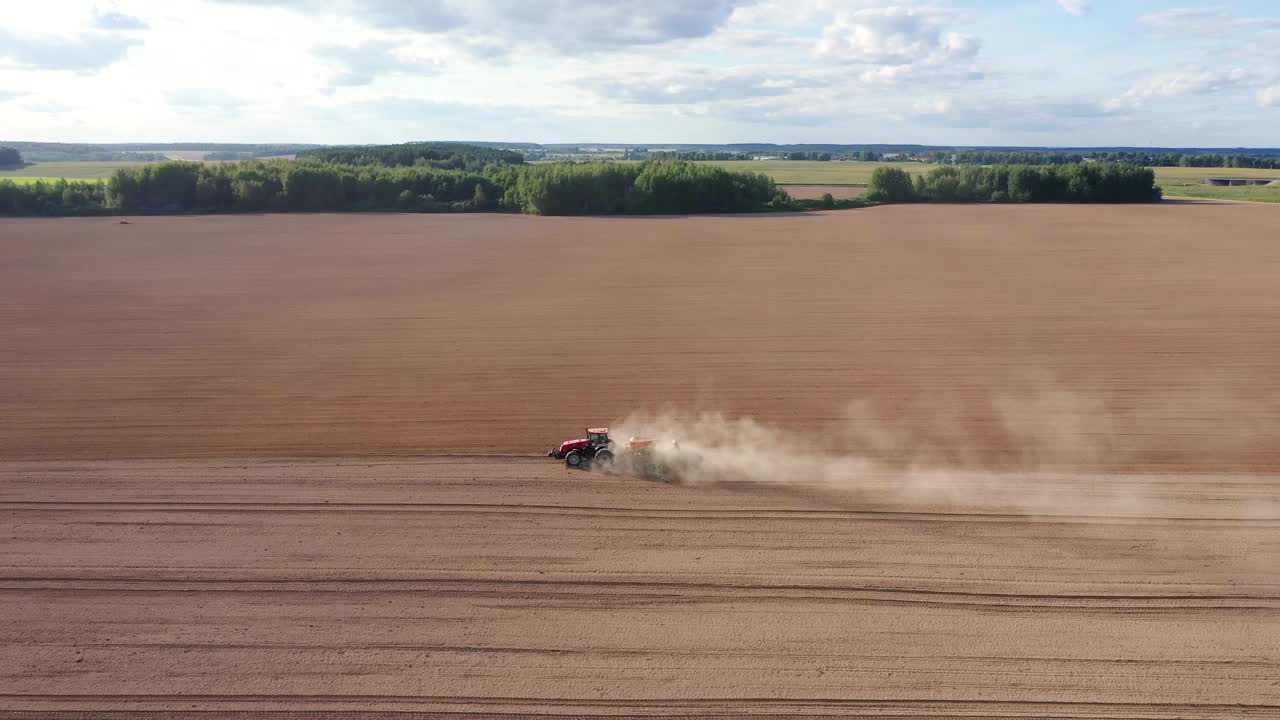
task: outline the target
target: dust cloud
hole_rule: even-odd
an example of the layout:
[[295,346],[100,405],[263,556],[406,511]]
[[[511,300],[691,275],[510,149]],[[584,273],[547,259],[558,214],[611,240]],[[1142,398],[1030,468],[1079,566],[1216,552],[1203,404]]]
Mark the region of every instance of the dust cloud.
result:
[[[666,478],[688,485],[710,484],[811,493],[841,505],[896,511],[981,511],[1030,515],[1169,518],[1215,516],[1257,518],[1280,518],[1280,507],[1270,494],[1246,490],[1214,507],[1191,507],[1181,486],[1205,478],[1169,471],[1153,472],[1141,461],[1171,442],[1159,433],[1144,433],[1141,426],[1161,408],[1132,408],[1123,412],[1110,403],[1045,381],[1017,391],[974,398],[930,398],[932,413],[899,413],[883,401],[858,400],[846,403],[836,420],[805,434],[718,412],[638,412],[613,425],[623,448],[630,437],[654,441],[648,451]],[[1201,447],[1182,437],[1175,452],[1213,452],[1212,438]],[[1275,430],[1253,427],[1250,441]]]

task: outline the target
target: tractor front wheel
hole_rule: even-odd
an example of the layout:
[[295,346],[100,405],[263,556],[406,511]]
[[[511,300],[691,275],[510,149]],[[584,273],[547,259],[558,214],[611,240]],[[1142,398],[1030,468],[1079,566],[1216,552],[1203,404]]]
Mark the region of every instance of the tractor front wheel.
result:
[[576,468],[581,466],[583,459],[581,454],[576,450],[568,453],[565,457],[566,465],[571,468]]

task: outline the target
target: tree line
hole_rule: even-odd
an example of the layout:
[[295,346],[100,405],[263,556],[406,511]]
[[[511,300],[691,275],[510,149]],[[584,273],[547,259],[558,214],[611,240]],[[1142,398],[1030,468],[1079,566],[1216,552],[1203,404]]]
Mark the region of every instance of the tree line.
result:
[[0,167],[10,167],[23,165],[23,159],[21,154],[17,149],[6,146],[0,146]]
[[34,163],[51,162],[123,162],[127,161],[160,162],[168,159],[166,153],[177,151],[189,151],[239,153],[254,157],[266,157],[291,155],[301,150],[318,146],[291,144],[238,144],[216,143],[143,143],[97,144],[29,142],[23,141],[0,141],[0,145],[12,146],[22,153],[26,161]]
[[743,153],[719,151],[651,151],[648,156],[653,159],[683,160],[690,161],[745,161],[753,159],[751,155]]
[[21,183],[0,180],[0,214],[53,216],[133,213],[344,211],[392,210],[430,212],[502,210],[549,215],[652,213],[743,212],[785,206],[790,200],[767,176],[680,161],[539,165],[492,165],[480,172],[424,166],[342,165],[311,160],[230,162],[217,164],[176,161],[119,169],[105,182],[68,181]]
[[777,188],[772,178],[759,173],[727,170],[719,167],[678,160],[652,160],[636,164],[614,163],[535,165],[514,172],[515,181],[504,198],[504,207],[528,213],[546,215],[613,214],[679,214],[703,212],[752,212],[790,205],[790,197]]
[[[674,159],[696,161],[746,161],[754,159],[755,155],[740,152],[706,151],[658,151],[650,153],[650,157],[658,159]],[[858,154],[838,155],[828,152],[806,151],[792,151],[779,156],[789,161],[819,161],[826,162],[834,159],[849,160],[859,159]],[[875,154],[875,159],[879,159],[880,153],[864,153],[869,156]]]
[[303,159],[206,163],[174,161],[119,169],[105,182],[66,181],[21,183],[0,179],[0,215],[86,215],[118,213],[349,211],[391,210],[429,212],[506,211],[548,215],[618,214],[675,214],[858,207],[879,202],[1155,202],[1162,196],[1151,169],[1124,163],[1081,163],[1060,166],[996,165],[942,166],[914,178],[897,166],[877,167],[867,197],[853,200],[793,200],[766,175],[672,158],[635,163],[487,164],[480,170],[435,167],[422,163],[404,166],[339,164],[308,157]]
[[455,143],[409,143],[396,145],[332,147],[310,149],[297,153],[297,157],[331,164],[360,166],[377,165],[393,167],[422,166],[439,169],[481,171],[492,165],[522,165],[525,161],[523,154],[511,150]]
[[996,165],[1005,164],[1028,165],[1073,165],[1087,160],[1126,163],[1150,167],[1259,168],[1280,169],[1280,157],[1274,157],[1239,154],[1196,154],[1169,152],[1152,153],[1131,151],[1113,151],[1084,154],[1076,152],[1014,151],[966,151],[952,152],[934,151],[923,154],[926,160],[941,164],[970,165]]
[[20,152],[26,162],[38,163],[45,162],[123,162],[132,161],[153,162],[167,159],[163,153],[138,150],[127,150],[116,147],[93,145],[57,143],[13,142],[7,141],[3,144]]
[[1078,203],[1141,203],[1160,202],[1163,190],[1155,184],[1154,170],[1129,163],[1082,163],[1068,165],[1031,166],[1027,165],[963,166],[943,166],[913,177],[899,167],[879,167],[873,172],[867,198],[871,202],[1013,203],[1073,202]]

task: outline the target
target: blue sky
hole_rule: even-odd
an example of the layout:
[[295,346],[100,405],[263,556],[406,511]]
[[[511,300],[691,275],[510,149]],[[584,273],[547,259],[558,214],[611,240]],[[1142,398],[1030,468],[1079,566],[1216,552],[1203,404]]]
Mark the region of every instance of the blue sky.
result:
[[91,142],[170,141],[366,143],[429,139],[666,143],[768,142],[1188,146],[1280,146],[1280,2],[1259,0],[1208,3],[1082,0],[929,0],[901,2],[842,0],[47,0],[10,7],[0,38],[0,134],[6,139]]

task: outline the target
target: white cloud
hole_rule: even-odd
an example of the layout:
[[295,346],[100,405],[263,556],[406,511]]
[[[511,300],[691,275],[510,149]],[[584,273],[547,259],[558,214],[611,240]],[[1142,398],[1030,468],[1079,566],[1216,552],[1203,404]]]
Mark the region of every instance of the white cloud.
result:
[[828,124],[840,116],[834,109],[791,107],[775,104],[747,103],[730,107],[721,110],[715,117],[732,122],[791,128],[820,127]]
[[1253,76],[1243,68],[1220,70],[1198,67],[1190,67],[1151,74],[1137,81],[1122,95],[1107,101],[1105,106],[1112,110],[1132,109],[1141,106],[1145,100],[1155,98],[1171,98],[1195,95],[1205,95],[1248,84]]
[[675,40],[706,37],[726,22],[736,7],[755,0],[593,0],[433,0],[213,0],[229,4],[287,7],[310,12],[329,11],[360,19],[380,28],[428,33],[480,33],[500,36],[508,42],[529,45],[546,45],[560,52],[573,53],[659,44]]
[[[1263,3],[1207,0],[1202,8],[1173,8],[1164,0],[1148,0],[1137,32],[1133,4],[1106,4],[1109,23],[1076,23],[1064,42],[1061,25],[1071,19],[1055,0],[979,4],[968,0],[250,0],[41,0],[7,16],[0,37],[0,97],[5,135],[20,139],[106,142],[116,140],[286,141],[363,143],[419,139],[678,142],[841,141],[989,144],[1273,144],[1258,106],[1280,108],[1280,15]],[[1061,92],[1067,99],[1039,98],[1042,92]],[[1044,12],[1020,12],[1038,4]]]
[[1100,119],[1113,114],[1099,103],[1083,99],[1068,97],[1044,97],[1016,98],[993,96],[995,97],[957,99],[946,97],[918,101],[912,106],[913,114],[925,122],[940,127],[966,129],[989,128],[1004,132],[1034,133],[1038,134],[1069,132],[1082,126],[1096,123]]
[[115,31],[122,31],[145,30],[149,26],[145,22],[138,18],[113,11],[103,12],[95,8],[93,12],[91,24],[97,29]]
[[77,109],[73,106],[64,102],[52,101],[45,102],[25,103],[22,108],[24,110],[37,113],[65,113]]
[[937,97],[939,98],[923,99],[913,103],[913,109],[916,113],[924,115],[933,114],[944,114],[952,111],[955,104],[953,99],[948,97]]
[[316,48],[316,55],[332,64],[338,69],[329,81],[333,86],[359,86],[371,84],[379,75],[398,73],[412,73],[420,76],[434,74],[441,70],[441,62],[433,59],[413,58],[402,55],[401,49],[393,43],[372,41],[356,46],[327,45]]
[[1174,8],[1147,14],[1138,18],[1139,24],[1152,29],[1200,33],[1219,33],[1234,30],[1252,30],[1257,31],[1280,30],[1280,17],[1250,16],[1238,16],[1223,7],[1209,8]]
[[798,72],[793,69],[716,71],[691,67],[677,72],[638,77],[629,74],[603,78],[583,79],[594,83],[602,96],[631,103],[650,104],[688,104],[785,95],[799,88],[820,85],[827,82],[809,73]]
[[99,70],[123,59],[131,46],[138,44],[138,40],[105,33],[84,33],[72,36],[54,35],[20,34],[0,29],[0,64],[5,61],[18,68],[74,71],[87,73]]
[[1239,84],[1248,78],[1248,74],[1244,69],[1237,68],[1225,71],[1206,69],[1167,72],[1152,76],[1136,84],[1133,89],[1135,94],[1144,97],[1158,96],[1163,97],[1172,97],[1213,92]]
[[840,13],[833,22],[825,27],[815,52],[820,59],[838,62],[880,65],[906,65],[920,63],[939,63],[960,61],[972,58],[978,53],[981,43],[977,38],[944,29],[958,18],[956,13],[932,7],[893,6],[858,10]]
[[1091,3],[1087,0],[1057,0],[1058,5],[1064,10],[1074,16],[1081,17],[1089,14],[1091,10]]
[[238,96],[227,91],[217,88],[182,88],[169,91],[165,93],[166,102],[171,106],[183,111],[198,112],[230,112],[243,105],[245,101]]

